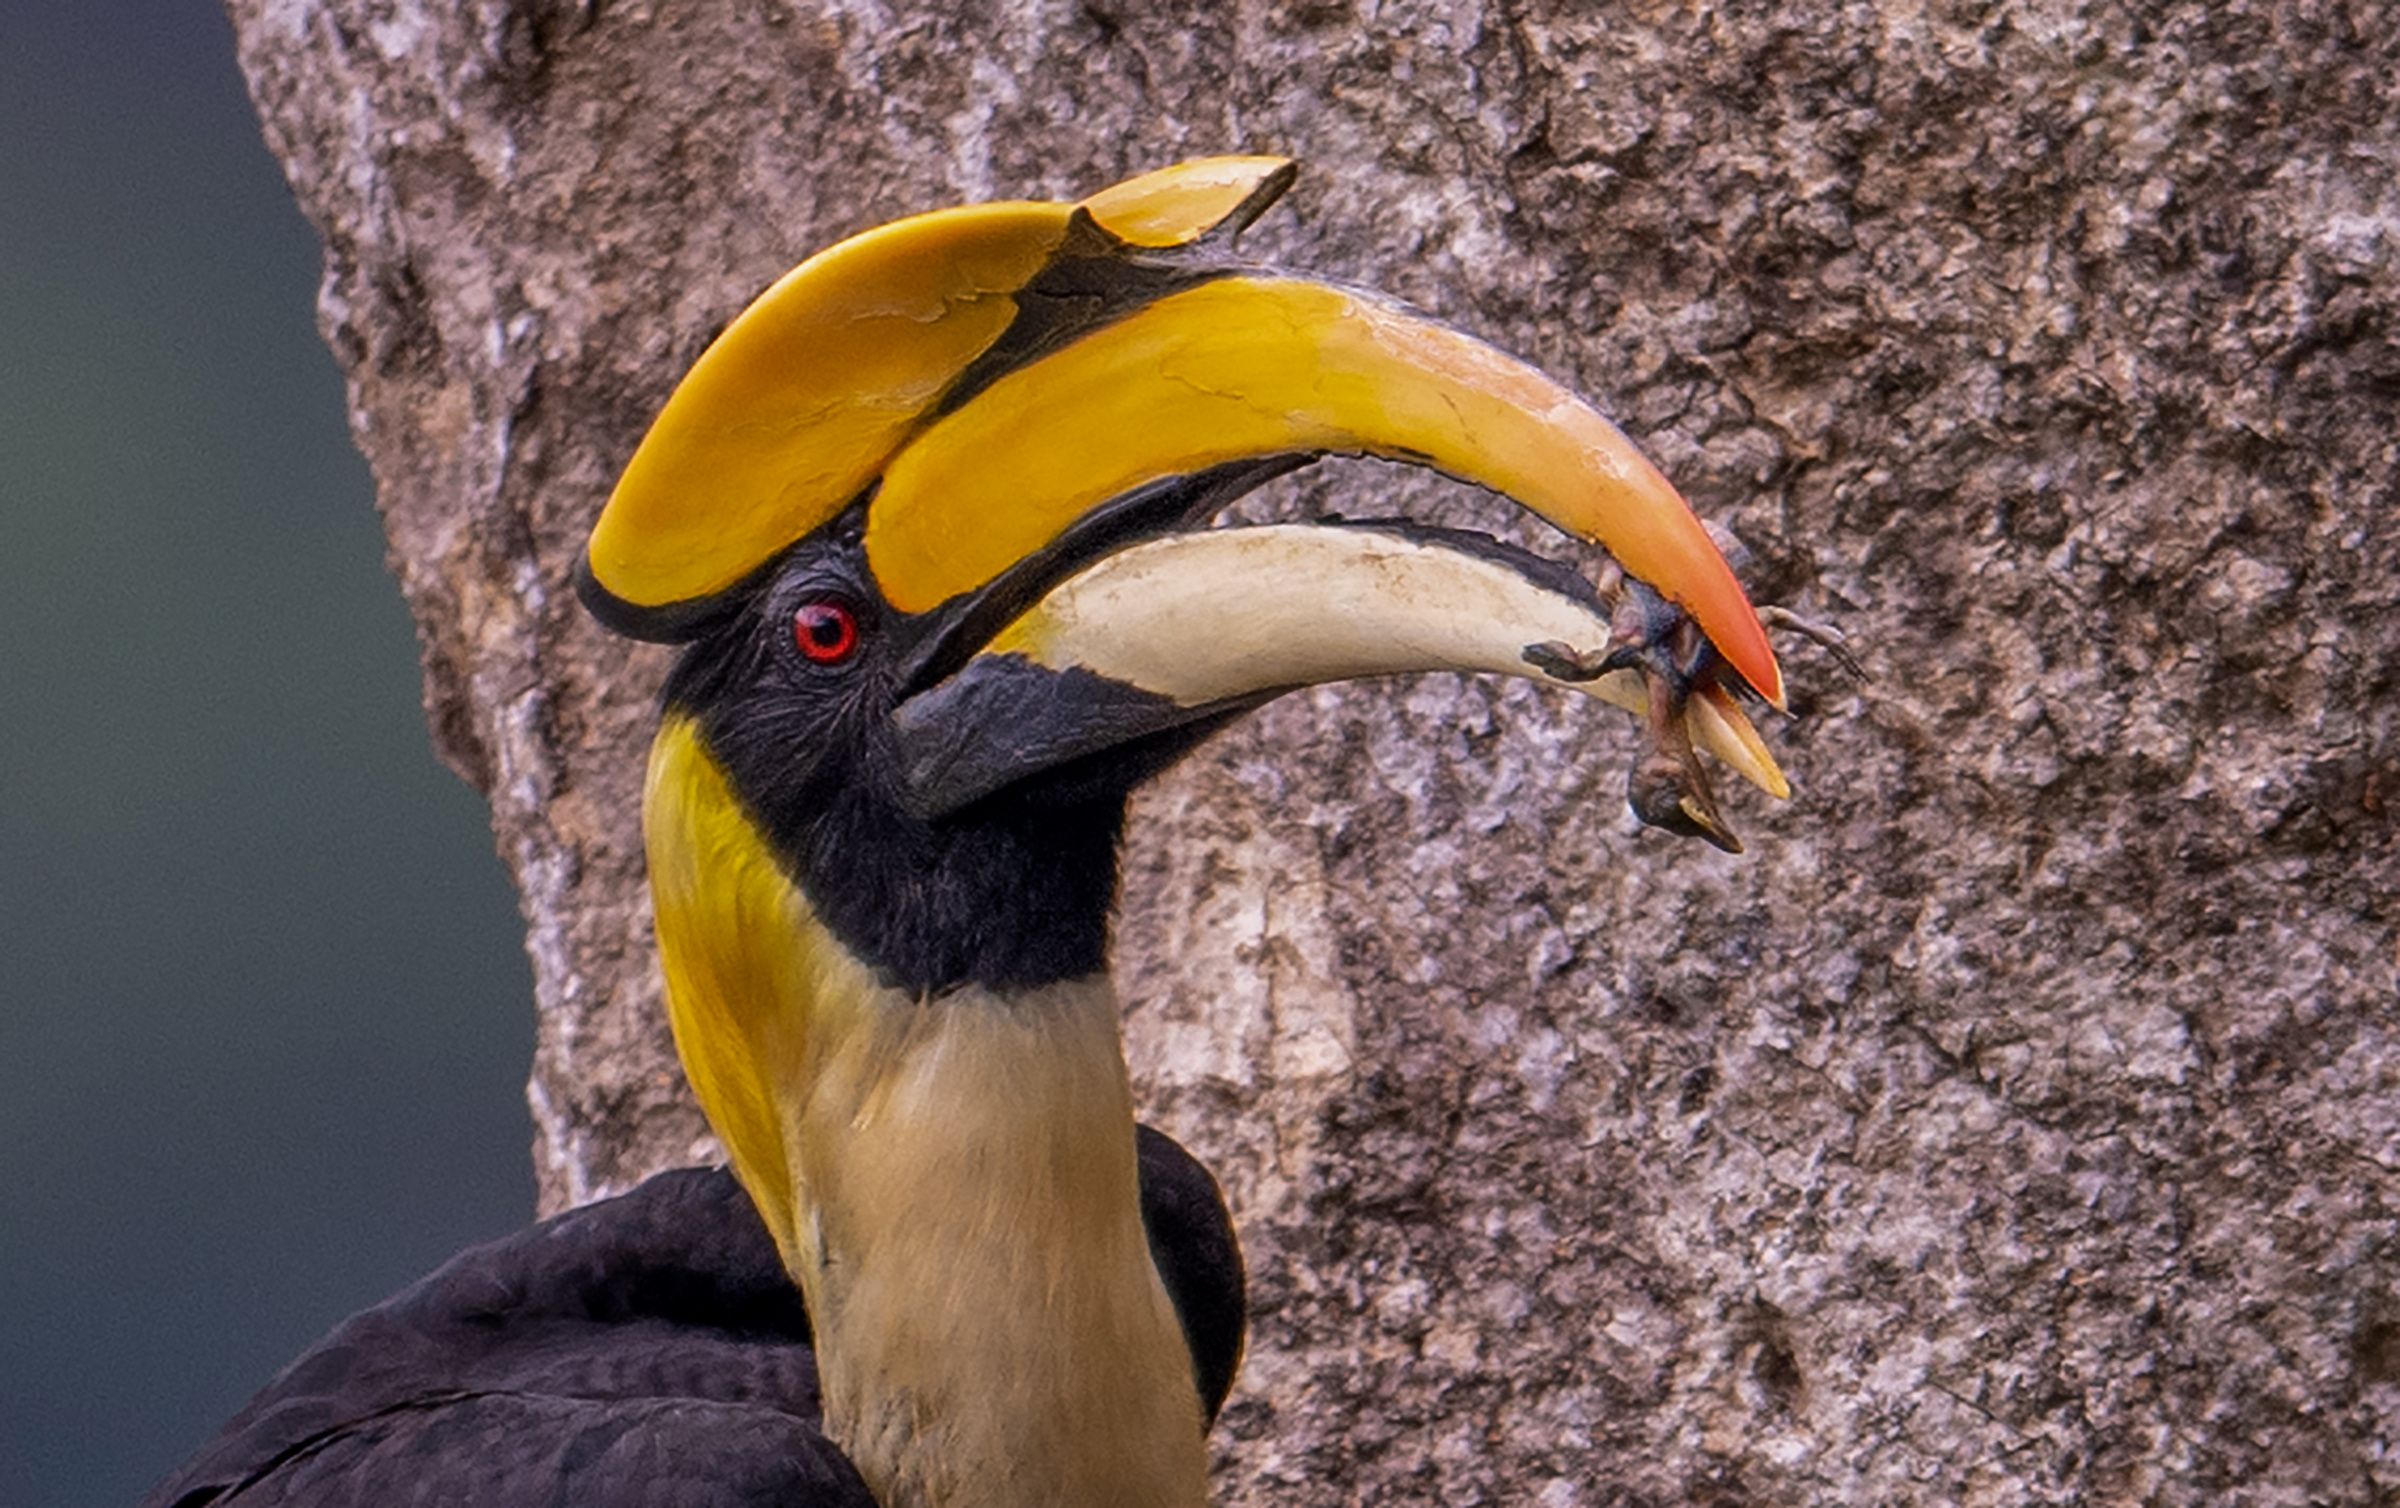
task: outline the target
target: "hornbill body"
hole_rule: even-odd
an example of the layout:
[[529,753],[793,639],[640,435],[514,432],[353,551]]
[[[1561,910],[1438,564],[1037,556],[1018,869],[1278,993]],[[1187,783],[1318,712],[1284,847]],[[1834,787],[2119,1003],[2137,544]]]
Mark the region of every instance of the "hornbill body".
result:
[[[682,644],[651,756],[643,813],[659,946],[679,1055],[752,1209],[736,1218],[725,1180],[685,1174],[472,1255],[332,1337],[255,1402],[216,1450],[252,1477],[178,1477],[156,1502],[385,1501],[368,1483],[425,1479],[408,1461],[480,1437],[528,1462],[522,1483],[440,1502],[882,1502],[887,1508],[1194,1507],[1205,1500],[1205,1430],[1230,1381],[1241,1323],[1239,1253],[1206,1172],[1135,1122],[1106,950],[1127,796],[1226,722],[1295,686],[1429,668],[1517,675],[1598,695],[1641,714],[1652,738],[1633,796],[1644,819],[1731,846],[1694,748],[1780,795],[1783,781],[1737,697],[1782,698],[1758,615],[1675,490],[1590,406],[1512,358],[1384,299],[1241,263],[1232,238],[1292,181],[1281,158],[1220,158],[1149,173],[1076,204],[1001,204],[938,212],[868,232],[803,263],[726,329],[672,395],[596,524],[578,582],[587,605],[620,632]],[[1229,500],[1329,453],[1422,464],[1503,493],[1609,552],[1617,573],[1602,584],[1486,536],[1393,522],[1205,528]],[[578,1314],[570,1368],[476,1356],[446,1382],[432,1347],[404,1386],[356,1358],[402,1312],[454,1337],[565,1309]],[[625,1270],[677,1273],[640,1291],[735,1296],[741,1324],[679,1299],[659,1311],[622,1298]],[[355,1458],[357,1498],[276,1486]],[[548,1487],[572,1468],[608,1485]]]

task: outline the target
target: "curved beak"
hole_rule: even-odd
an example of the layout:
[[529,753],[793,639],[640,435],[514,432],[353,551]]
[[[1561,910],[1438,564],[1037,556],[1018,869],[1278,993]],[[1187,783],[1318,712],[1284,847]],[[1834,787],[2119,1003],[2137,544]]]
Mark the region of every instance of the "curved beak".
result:
[[1370,455],[1429,467],[1511,497],[1567,532],[1594,543],[1690,621],[1731,676],[1781,707],[1782,677],[1757,617],[1726,563],[1674,487],[1589,403],[1514,357],[1380,296],[1237,261],[1232,239],[1291,184],[1295,167],[1280,157],[1231,157],[1176,164],[1070,203],[993,204],[933,212],[868,231],[810,258],[755,301],[702,356],[662,410],[595,525],[577,583],[594,612],[626,633],[669,640],[692,638],[762,579],[789,545],[860,508],[867,560],[883,598],[904,614],[929,614],[987,586],[1121,498],[1240,467],[1289,465],[1332,454]]
[[[1755,611],[1709,535],[1671,484],[1591,405],[1535,369],[1469,336],[1372,294],[1284,276],[1225,270],[1188,286],[1151,288],[1144,303],[1023,360],[968,393],[893,455],[868,510],[864,544],[879,587],[902,611],[924,612],[984,584],[1108,501],[1170,480],[1262,458],[1369,455],[1428,467],[1508,496],[1568,532],[1606,549],[1626,572],[1687,614],[1734,673],[1771,704],[1783,705],[1782,676]],[[1095,300],[1125,299],[1124,285],[1156,271],[1103,245],[1081,260],[1118,269],[1092,278]]]
[[[1687,698],[1661,696],[1636,667],[1594,669],[1612,638],[1612,604],[1574,571],[1481,535],[1400,524],[1322,524],[1232,528],[1146,539],[1089,564],[1016,615],[943,679],[907,699],[894,714],[906,787],[920,814],[934,818],[1095,754],[1156,742],[1180,750],[1192,736],[1287,691],[1324,682],[1433,670],[1512,675],[1589,694],[1643,716],[1654,750],[1636,771],[1635,810],[1646,820],[1737,849],[1691,753],[1695,745],[1772,795],[1789,794],[1782,772],[1725,686],[1706,680]],[[1644,802],[1644,779],[1655,785],[1668,767],[1664,805]]]

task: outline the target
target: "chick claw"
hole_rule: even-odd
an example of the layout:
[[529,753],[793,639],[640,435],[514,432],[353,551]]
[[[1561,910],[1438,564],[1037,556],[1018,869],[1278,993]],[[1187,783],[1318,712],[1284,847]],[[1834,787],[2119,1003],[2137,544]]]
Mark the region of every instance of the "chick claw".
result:
[[1844,671],[1855,680],[1866,683],[1871,677],[1865,666],[1849,648],[1846,634],[1831,624],[1806,618],[1784,607],[1770,605],[1756,609],[1759,622],[1767,629],[1797,634],[1827,651]]

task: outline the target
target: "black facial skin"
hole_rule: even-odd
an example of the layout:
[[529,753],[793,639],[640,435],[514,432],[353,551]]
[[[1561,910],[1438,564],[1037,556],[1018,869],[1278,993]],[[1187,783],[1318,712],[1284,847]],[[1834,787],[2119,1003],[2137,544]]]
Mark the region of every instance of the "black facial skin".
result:
[[[1126,800],[1134,788],[1202,740],[1215,721],[1110,749],[1018,782],[948,816],[930,821],[909,814],[891,716],[907,692],[907,671],[932,624],[889,609],[871,584],[855,528],[836,527],[797,546],[747,605],[687,649],[665,688],[668,708],[692,716],[739,796],[824,925],[888,984],[915,994],[939,994],[973,982],[1007,992],[1088,975],[1103,969]],[[858,647],[840,664],[814,664],[793,642],[793,613],[810,602],[837,601],[857,619]]]

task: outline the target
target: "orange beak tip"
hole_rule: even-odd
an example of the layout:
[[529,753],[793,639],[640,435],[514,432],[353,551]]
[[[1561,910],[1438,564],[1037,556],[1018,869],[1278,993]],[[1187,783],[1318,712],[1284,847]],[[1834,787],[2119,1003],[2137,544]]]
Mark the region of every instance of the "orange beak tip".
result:
[[1732,666],[1767,703],[1779,712],[1789,713],[1787,690],[1778,660],[1762,627],[1756,626],[1755,613],[1746,613],[1743,621],[1750,628],[1735,645],[1721,647]]
[[1729,631],[1722,640],[1712,632],[1711,637],[1726,662],[1763,699],[1779,712],[1789,713],[1786,687],[1777,658],[1763,628],[1759,624],[1745,597],[1740,614],[1727,614]]
[[1781,714],[1790,715],[1787,695],[1778,666],[1770,660],[1768,666],[1770,673],[1771,686],[1761,691],[1768,704]]

